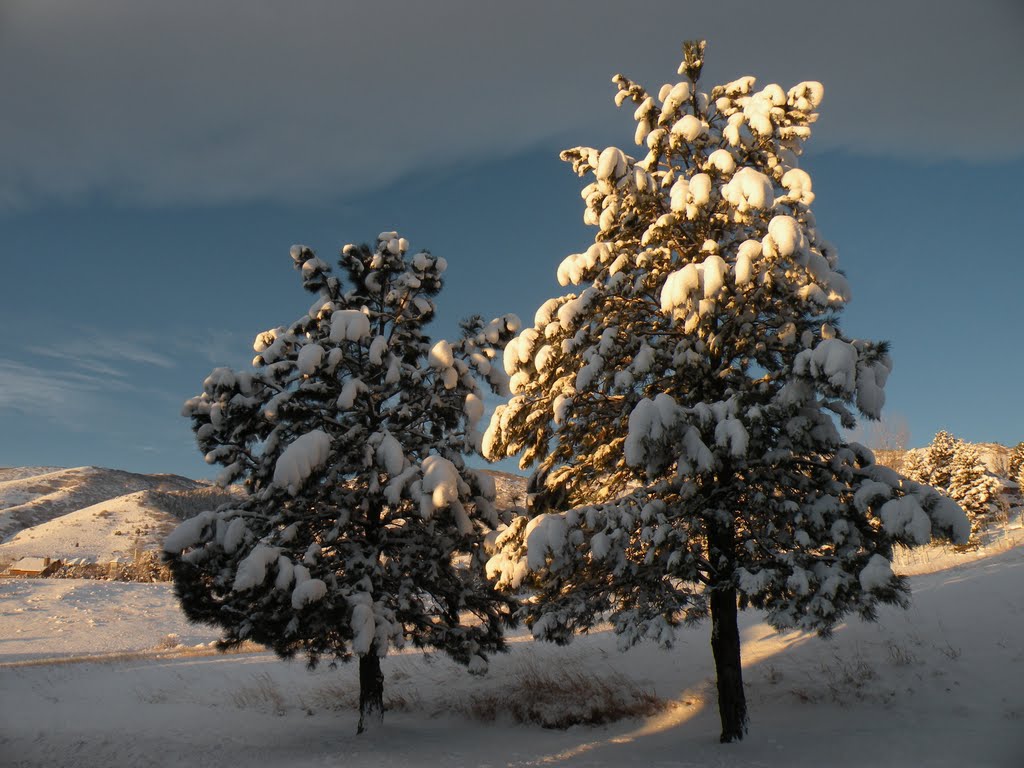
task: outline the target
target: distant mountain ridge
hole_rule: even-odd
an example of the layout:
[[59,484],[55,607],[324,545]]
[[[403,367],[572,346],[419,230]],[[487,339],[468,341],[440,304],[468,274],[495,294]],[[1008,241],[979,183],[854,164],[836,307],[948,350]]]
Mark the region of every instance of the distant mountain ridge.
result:
[[[71,468],[48,466],[28,467],[0,467],[0,564],[28,556],[74,558],[96,562],[108,557],[118,558],[131,547],[158,548],[164,535],[179,520],[230,499],[233,491],[220,489],[211,483],[172,474],[140,474],[117,469],[88,466]],[[497,470],[478,469],[494,479],[498,509],[525,508],[527,477]],[[1017,487],[1006,475],[1010,448],[996,443],[976,443],[976,447],[989,472],[1001,479],[1006,486]],[[874,450],[878,462],[899,470],[908,453],[922,453],[926,447],[906,450]]]
[[[242,489],[221,489],[211,483],[170,474],[144,474],[91,466],[72,468],[40,466],[0,468],[0,566],[27,557],[47,557],[69,561],[99,563],[131,559],[133,551],[159,549],[163,538],[180,520],[229,500]],[[498,508],[508,508],[525,505],[526,478],[508,473],[483,469],[495,481]]]
[[22,530],[46,523],[69,513],[127,494],[142,491],[189,491],[209,484],[170,474],[140,474],[114,469],[86,466],[74,468],[39,467],[0,468],[0,542],[5,541]]

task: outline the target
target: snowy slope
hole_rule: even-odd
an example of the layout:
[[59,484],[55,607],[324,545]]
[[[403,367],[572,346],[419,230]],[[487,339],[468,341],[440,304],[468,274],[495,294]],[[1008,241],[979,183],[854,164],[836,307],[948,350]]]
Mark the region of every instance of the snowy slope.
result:
[[[161,538],[173,528],[175,518],[188,511],[189,504],[167,497],[167,493],[194,492],[201,505],[199,494],[205,490],[212,499],[208,505],[212,509],[222,500],[208,484],[173,475],[144,475],[104,468],[21,467],[0,469],[0,565],[28,556],[59,558],[101,563],[116,559],[130,559],[136,548],[157,549]],[[518,475],[483,470],[495,478],[499,509],[523,504],[526,479]]]
[[527,478],[520,475],[493,470],[482,470],[494,479],[496,490],[496,506],[500,509],[511,509],[517,507],[524,507],[526,500],[526,490]]
[[[0,467],[0,483],[5,483],[11,481],[43,475],[64,470],[66,468],[53,466],[31,466],[29,467]],[[10,503],[22,503],[20,502],[8,502],[2,492],[0,492],[0,507],[6,506]]]
[[[912,577],[914,600],[910,610],[884,609],[875,625],[852,620],[827,641],[797,633],[775,634],[754,611],[744,614],[742,629],[751,732],[741,744],[719,746],[707,625],[692,628],[670,652],[646,645],[620,655],[609,632],[596,632],[563,649],[519,638],[484,678],[473,678],[443,659],[405,652],[385,659],[386,695],[393,705],[382,730],[355,737],[356,672],[352,666],[308,672],[301,662],[285,663],[266,654],[140,659],[91,664],[12,666],[29,657],[155,647],[176,631],[189,646],[213,636],[204,629],[184,627],[167,586],[43,580],[0,580],[0,743],[6,764],[28,766],[221,766],[225,765],[298,766],[372,766],[758,766],[768,768],[811,766],[901,766],[1015,768],[1024,764],[1024,605],[1020,597],[1024,550],[1019,544],[1001,552],[972,554],[953,568]],[[648,691],[666,701],[661,714],[599,727],[577,726],[561,732],[513,722],[505,715],[515,701],[541,702],[558,694],[542,681],[567,670],[586,680],[602,679]],[[490,704],[498,720],[479,720]]]
[[148,492],[142,491],[107,500],[63,515],[47,522],[22,530],[0,545],[0,562],[13,562],[23,557],[49,557],[56,559],[100,563],[131,560],[136,550],[158,550],[164,537],[181,521],[154,505]]
[[990,472],[994,474],[1005,474],[1011,449],[1000,444],[994,443],[977,443],[975,445],[979,452],[980,457],[986,468]]
[[63,468],[42,467],[38,468],[17,468],[0,470],[0,541],[6,540],[21,530],[48,522],[64,515],[125,494],[145,490],[178,491],[203,487],[201,483],[177,475],[144,475],[112,469],[93,467]]

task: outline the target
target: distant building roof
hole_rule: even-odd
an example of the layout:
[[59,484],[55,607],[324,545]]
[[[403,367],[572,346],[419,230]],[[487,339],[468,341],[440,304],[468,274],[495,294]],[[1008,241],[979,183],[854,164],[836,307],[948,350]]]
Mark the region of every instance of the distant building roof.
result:
[[52,560],[48,557],[25,557],[10,565],[5,572],[8,575],[26,575],[45,576],[50,574],[57,570],[62,564],[60,560]]

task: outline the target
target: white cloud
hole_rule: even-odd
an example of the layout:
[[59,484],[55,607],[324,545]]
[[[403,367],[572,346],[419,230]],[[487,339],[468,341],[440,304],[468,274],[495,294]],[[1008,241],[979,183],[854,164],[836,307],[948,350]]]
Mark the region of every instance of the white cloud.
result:
[[24,351],[38,359],[38,364],[0,358],[0,411],[9,410],[28,415],[35,415],[75,428],[82,428],[94,410],[103,404],[109,407],[124,393],[145,391],[146,387],[129,366],[142,365],[167,370],[175,367],[175,362],[157,351],[157,337],[140,333],[129,337],[106,334],[94,329],[84,331],[81,336],[52,344],[25,346]]
[[0,412],[11,411],[44,421],[59,423],[75,429],[84,429],[90,409],[90,403],[95,402],[96,394],[109,387],[109,383],[103,379],[73,372],[55,371],[0,358]]
[[174,368],[174,362],[165,355],[149,347],[148,342],[153,341],[141,336],[137,338],[123,338],[93,332],[80,339],[55,345],[33,347],[31,351],[44,356],[61,360],[82,369],[98,374],[122,377],[127,373],[108,363],[127,363],[142,364],[166,368]]
[[711,83],[749,73],[787,84],[810,78],[826,83],[826,101],[813,146],[876,153],[987,160],[1023,154],[1024,100],[1014,98],[1024,66],[1024,13],[1015,2],[892,2],[831,3],[785,0],[761,6],[732,2],[701,5],[671,0],[632,3],[558,2],[479,3],[475,0],[357,4],[318,0],[301,4],[139,0],[7,0],[0,24],[0,168],[0,208],[102,194],[128,204],[199,204],[253,200],[292,201],[355,194],[407,174],[488,156],[501,157],[548,140],[575,143],[621,140],[623,120],[611,106],[610,76],[620,70],[653,87],[673,73],[682,37],[709,38],[707,79]]

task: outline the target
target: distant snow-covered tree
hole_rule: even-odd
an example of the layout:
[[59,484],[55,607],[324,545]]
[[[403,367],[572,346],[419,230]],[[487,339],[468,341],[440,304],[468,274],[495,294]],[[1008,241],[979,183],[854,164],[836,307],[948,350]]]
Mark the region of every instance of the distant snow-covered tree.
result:
[[906,453],[903,459],[899,470],[902,475],[913,481],[928,484],[930,473],[930,469],[925,456],[922,452],[911,450]]
[[519,455],[522,468],[535,465],[552,497],[564,496],[562,509],[515,521],[500,537],[487,569],[505,589],[531,584],[539,593],[525,608],[534,636],[564,642],[609,615],[625,647],[646,637],[668,645],[679,622],[711,617],[723,742],[742,738],[747,725],[736,610],[747,605],[764,610],[771,625],[828,631],[851,612],[871,620],[879,603],[906,604],[907,584],[890,570],[894,546],[925,544],[935,535],[966,540],[970,527],[961,509],[940,494],[876,464],[868,448],[844,442],[838,427],[855,428],[857,412],[878,419],[891,363],[886,344],[847,338],[837,322],[851,291],[832,247],[814,222],[812,179],[797,163],[823,93],[819,82],[757,88],[751,76],[703,92],[699,85],[705,44],[687,43],[680,71],[684,79],[651,92],[619,74],[617,104],[633,101],[637,143],[647,152],[639,161],[616,147],[570,149],[561,156],[590,181],[583,190],[585,222],[598,228],[593,246],[562,261],[557,279],[579,290],[547,301],[503,353],[513,397],[496,410],[483,441],[489,459]]
[[999,503],[1002,485],[995,477],[989,474],[976,446],[970,443],[960,442],[957,446],[950,467],[950,480],[946,493],[964,509],[971,521],[973,531],[977,532],[999,512]]
[[1019,442],[1010,451],[1007,462],[1008,472],[1008,476],[1012,479],[1016,479],[1024,467],[1024,442]]
[[929,470],[928,483],[937,488],[946,489],[950,482],[954,457],[962,441],[957,438],[947,431],[941,429],[934,437],[926,452],[926,460]]
[[182,606],[189,619],[222,628],[222,648],[249,640],[268,646],[284,658],[303,653],[312,666],[324,655],[334,661],[359,656],[360,732],[383,713],[382,656],[405,644],[442,651],[472,670],[484,670],[488,654],[504,649],[503,628],[513,606],[484,579],[483,535],[498,525],[493,478],[467,467],[463,456],[479,448],[477,425],[485,410],[478,378],[503,391],[506,379],[493,357],[519,326],[512,316],[486,324],[477,317],[463,323],[463,337],[455,343],[430,340],[423,330],[432,317],[447,262],[424,251],[409,255],[407,240],[389,231],[379,236],[375,247],[346,245],[339,260],[346,282],[304,245],[292,247],[291,256],[305,288],[317,297],[307,313],[290,325],[258,334],[252,371],[214,370],[184,409],[208,462],[223,465],[222,483],[244,482],[247,498],[186,520],[163,543]]

